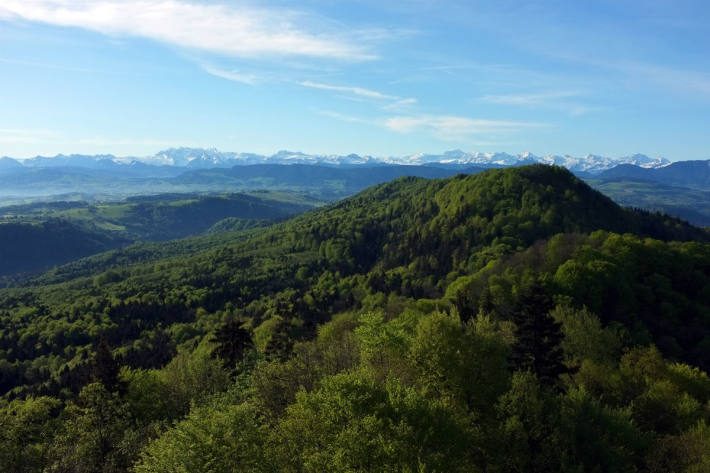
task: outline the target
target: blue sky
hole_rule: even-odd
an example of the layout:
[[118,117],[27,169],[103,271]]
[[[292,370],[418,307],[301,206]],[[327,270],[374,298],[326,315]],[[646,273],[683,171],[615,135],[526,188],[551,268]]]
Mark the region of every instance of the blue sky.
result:
[[588,153],[619,156],[640,152],[673,160],[710,158],[710,4],[705,0],[486,1],[466,0],[319,0],[247,2],[232,0],[1,0],[0,11],[0,154],[21,158],[62,153],[148,155],[171,146],[217,147],[222,150],[267,153],[285,149],[316,153],[392,156],[452,149],[582,155]]

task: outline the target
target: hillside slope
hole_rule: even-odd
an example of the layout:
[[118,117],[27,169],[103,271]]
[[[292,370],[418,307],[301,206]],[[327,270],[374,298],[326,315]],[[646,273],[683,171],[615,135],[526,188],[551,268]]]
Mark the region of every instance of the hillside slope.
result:
[[[537,165],[514,169],[492,170],[473,176],[459,176],[444,180],[405,178],[369,189],[355,197],[255,233],[249,237],[191,254],[182,252],[163,263],[139,251],[148,264],[112,270],[102,263],[97,278],[85,278],[87,268],[78,262],[58,271],[64,283],[25,289],[20,288],[0,293],[0,300],[10,316],[27,299],[54,308],[46,317],[28,319],[31,325],[42,325],[64,315],[69,306],[85,319],[91,327],[97,322],[93,314],[109,314],[105,329],[94,327],[91,332],[107,330],[114,344],[131,344],[142,331],[162,326],[193,321],[198,307],[211,313],[230,307],[254,327],[276,315],[285,319],[299,319],[304,334],[336,312],[357,303],[356,292],[338,297],[334,288],[349,278],[370,274],[372,289],[379,285],[405,297],[441,298],[450,282],[460,276],[474,273],[492,262],[559,233],[583,233],[598,230],[635,234],[666,240],[708,241],[708,233],[675,219],[621,208],[563,169]],[[28,362],[38,355],[34,343],[14,352]],[[65,345],[46,345],[38,354],[65,353]],[[71,268],[76,268],[80,277],[72,281]],[[89,339],[81,336],[76,343],[86,343]]]
[[710,226],[710,191],[704,189],[673,186],[650,180],[643,180],[621,177],[612,179],[587,179],[587,182],[595,188],[611,198],[620,205],[645,209],[651,211],[658,211],[670,215],[676,216],[693,224],[706,227]]
[[[202,196],[186,194],[146,196],[113,203],[89,204],[82,202],[56,202],[9,206],[0,209],[0,240],[3,244],[0,262],[0,277],[22,272],[34,272],[138,241],[161,241],[198,235],[209,230],[214,233],[220,230],[225,231],[262,227],[320,205],[320,201],[302,195],[262,192],[253,195],[235,194]],[[230,219],[221,226],[212,228],[224,219]]]
[[697,160],[693,161],[680,161],[672,163],[666,166],[654,169],[648,169],[628,164],[617,166],[600,174],[598,178],[602,179],[621,178],[630,178],[650,180],[664,184],[706,190],[710,184],[710,160]]
[[64,220],[54,219],[37,223],[15,222],[0,223],[0,276],[21,272],[28,272],[41,270],[113,248],[125,244],[127,240],[88,229]]
[[[170,244],[137,247],[127,254],[112,252],[76,262],[25,287],[0,291],[0,411],[14,422],[0,441],[14,455],[0,458],[10,472],[31,457],[38,471],[90,464],[99,470],[151,472],[233,470],[235,458],[255,471],[597,471],[678,471],[705,461],[710,383],[704,370],[710,365],[710,249],[707,232],[672,218],[621,208],[564,170],[540,165],[437,180],[404,178],[366,190],[350,199],[261,230],[214,235]],[[32,449],[15,441],[30,438]]]

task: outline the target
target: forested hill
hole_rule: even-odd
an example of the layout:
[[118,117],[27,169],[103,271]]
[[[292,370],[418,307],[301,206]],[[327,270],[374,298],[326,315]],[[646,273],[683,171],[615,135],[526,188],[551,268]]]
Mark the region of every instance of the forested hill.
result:
[[80,226],[64,220],[56,219],[49,219],[41,222],[12,222],[0,223],[0,276],[26,271],[45,269],[58,264],[62,264],[124,244],[128,241],[120,236],[108,234]]
[[60,283],[0,291],[0,388],[7,403],[0,405],[11,424],[0,437],[2,470],[95,471],[232,471],[236,466],[246,471],[499,471],[678,471],[700,465],[710,446],[705,421],[710,420],[710,381],[700,369],[710,368],[710,247],[707,232],[673,218],[621,208],[561,168],[536,165],[437,180],[403,178],[370,189],[337,204],[303,214],[284,223],[216,243],[193,254],[170,251],[170,257],[88,273],[85,265],[77,277],[65,272]]
[[138,241],[159,241],[193,236],[205,232],[215,233],[268,225],[312,208],[322,203],[305,195],[273,192],[256,192],[249,194],[221,194],[212,195],[182,194],[133,197],[124,201],[95,204],[83,202],[54,202],[0,207],[0,277],[36,272]]

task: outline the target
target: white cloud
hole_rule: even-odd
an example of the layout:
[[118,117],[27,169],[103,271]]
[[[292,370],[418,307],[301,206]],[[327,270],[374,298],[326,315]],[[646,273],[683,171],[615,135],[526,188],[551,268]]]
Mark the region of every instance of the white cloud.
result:
[[357,96],[381,100],[392,100],[396,101],[401,100],[399,97],[386,94],[376,91],[359,87],[343,86],[331,85],[309,81],[305,81],[300,83],[301,86],[331,91],[349,93]]
[[203,3],[192,0],[3,0],[0,4],[0,18],[17,19],[61,26],[82,28],[113,36],[123,35],[147,38],[187,48],[201,50],[236,57],[279,56],[303,56],[352,60],[366,60],[374,57],[342,35],[320,31],[308,31],[295,22],[306,23],[305,17],[289,10],[261,9],[246,7],[235,7],[218,3]]
[[208,73],[217,77],[218,77],[235,82],[242,83],[248,85],[255,85],[258,81],[257,76],[250,74],[244,74],[234,71],[226,70],[212,66],[207,65],[203,65],[202,68]]
[[512,133],[525,128],[549,126],[547,124],[534,122],[524,122],[463,117],[450,115],[421,115],[419,116],[402,116],[390,117],[384,121],[384,126],[393,131],[405,134],[419,132],[428,133],[445,140],[459,140],[478,135],[491,135]]

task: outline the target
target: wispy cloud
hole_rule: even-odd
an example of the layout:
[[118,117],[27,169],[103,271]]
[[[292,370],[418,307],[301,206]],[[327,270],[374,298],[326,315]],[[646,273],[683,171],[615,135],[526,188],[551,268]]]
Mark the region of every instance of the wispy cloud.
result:
[[417,99],[413,98],[406,98],[400,99],[392,103],[383,106],[382,109],[394,112],[399,111],[400,113],[405,110],[412,107],[414,105],[418,103]]
[[18,19],[61,26],[81,28],[113,36],[130,36],[147,38],[182,47],[237,57],[284,56],[303,56],[349,60],[362,60],[373,59],[373,55],[341,33],[323,30],[315,27],[308,28],[305,16],[290,10],[230,6],[224,3],[204,3],[193,0],[3,0],[0,4],[0,19]]
[[379,108],[386,111],[404,113],[417,103],[417,98],[405,98],[362,87],[335,85],[309,81],[304,81],[299,84],[304,87],[312,88],[335,92],[342,94],[342,97],[351,100],[376,102]]
[[403,115],[391,117],[364,118],[327,110],[315,110],[320,114],[338,120],[350,123],[357,123],[381,127],[400,134],[424,133],[446,141],[468,141],[475,137],[487,137],[485,138],[508,136],[525,129],[550,127],[549,123],[535,122],[528,122],[474,118],[449,115]]
[[511,106],[540,107],[558,111],[574,116],[579,116],[594,111],[603,110],[600,107],[585,105],[574,99],[584,95],[580,91],[547,91],[543,92],[515,94],[489,95],[482,96],[480,101],[487,103]]
[[571,91],[556,91],[554,92],[546,92],[536,93],[518,94],[486,95],[481,98],[482,102],[507,105],[535,105],[548,104],[551,102],[556,102],[563,99],[579,96],[581,92]]
[[352,123],[375,124],[374,121],[362,118],[327,110],[316,110],[316,112],[322,115],[341,121]]
[[374,90],[358,87],[332,85],[309,81],[304,81],[299,83],[300,85],[306,87],[351,94],[362,97],[381,100],[390,100],[397,101],[402,99],[399,97],[379,92]]
[[691,94],[701,98],[710,99],[710,73],[645,63],[633,62],[620,62],[612,65],[613,66],[631,75],[636,80],[647,82],[652,82],[684,94]]
[[229,70],[225,70],[214,66],[206,65],[202,65],[203,70],[208,73],[217,77],[236,82],[248,85],[255,85],[258,81],[257,75],[249,74],[244,74],[237,71]]
[[451,115],[421,115],[417,116],[399,116],[387,118],[384,122],[386,129],[405,134],[420,132],[427,133],[444,140],[449,140],[453,141],[465,139],[474,136],[507,134],[530,128],[550,126],[546,123],[497,120],[464,117]]

